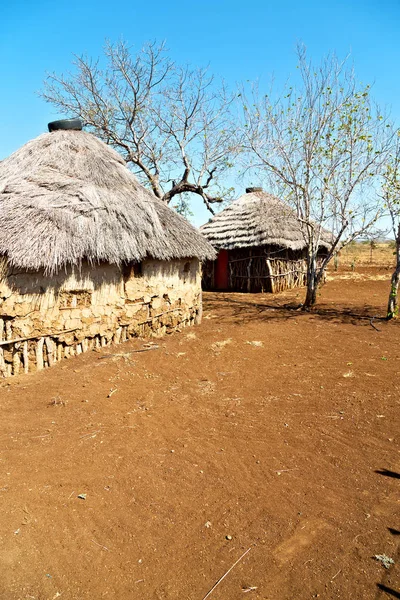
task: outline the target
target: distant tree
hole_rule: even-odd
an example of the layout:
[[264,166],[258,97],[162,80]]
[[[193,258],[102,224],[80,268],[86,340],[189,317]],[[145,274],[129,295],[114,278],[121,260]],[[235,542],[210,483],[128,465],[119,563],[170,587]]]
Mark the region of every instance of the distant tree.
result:
[[373,261],[373,255],[374,251],[378,248],[379,241],[384,241],[388,233],[387,229],[376,228],[374,227],[367,231],[362,238],[362,243],[368,244],[370,252],[369,261],[371,265]]
[[[169,204],[175,196],[191,193],[201,197],[209,210],[213,213],[212,204],[220,202],[228,196],[232,189],[221,188],[222,177],[230,167],[238,148],[231,112],[233,97],[222,83],[217,83],[207,69],[194,69],[178,66],[170,60],[163,44],[148,43],[134,56],[125,41],[115,44],[106,43],[105,52],[105,68],[100,67],[102,62],[82,56],[74,58],[75,72],[64,75],[51,74],[47,77],[41,96],[66,116],[79,116],[90,130],[122,154],[126,161],[141,181],[161,200]],[[176,203],[178,207],[187,212],[187,200]]]
[[[267,174],[272,184],[278,186],[284,196],[295,208],[307,247],[307,291],[303,306],[306,310],[315,304],[318,287],[323,280],[326,267],[338,249],[368,231],[376,222],[382,212],[382,203],[375,190],[373,181],[380,171],[390,144],[387,119],[382,116],[371,100],[370,86],[358,86],[353,71],[334,56],[329,56],[316,68],[308,61],[304,46],[297,46],[299,85],[287,85],[283,94],[278,98],[260,93],[258,86],[254,86],[249,94],[242,93],[245,145],[249,162],[248,168]],[[317,255],[320,246],[322,226],[333,232],[332,245],[322,263],[318,264]]]
[[389,155],[383,173],[382,196],[391,219],[392,229],[395,241],[395,256],[396,258],[394,271],[392,275],[387,312],[387,320],[398,316],[399,309],[398,304],[398,292],[400,277],[400,131],[397,131],[392,152]]

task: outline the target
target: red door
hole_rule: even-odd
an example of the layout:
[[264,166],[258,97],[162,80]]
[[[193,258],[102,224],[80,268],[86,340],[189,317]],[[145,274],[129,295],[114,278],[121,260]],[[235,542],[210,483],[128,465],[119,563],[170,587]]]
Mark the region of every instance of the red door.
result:
[[229,285],[228,260],[228,250],[220,250],[217,259],[216,263],[215,280],[215,288],[221,290],[228,289]]

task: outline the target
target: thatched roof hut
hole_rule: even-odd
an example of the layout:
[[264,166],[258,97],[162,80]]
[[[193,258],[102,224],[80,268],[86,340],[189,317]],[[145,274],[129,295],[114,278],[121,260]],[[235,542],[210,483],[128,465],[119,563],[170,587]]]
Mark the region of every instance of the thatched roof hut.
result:
[[201,234],[182,217],[156,198],[140,184],[126,166],[120,155],[93,135],[84,131],[58,130],[41,136],[29,142],[0,164],[0,255],[6,256],[11,266],[33,270],[43,268],[48,272],[54,273],[67,264],[78,265],[83,259],[93,263],[104,261],[108,263],[139,262],[147,257],[166,260],[195,256],[201,260],[212,257],[213,250]]
[[[202,235],[183,218],[148,192],[128,169],[120,155],[93,135],[80,130],[58,128],[59,122],[48,128],[52,131],[33,140],[0,163],[0,377],[49,366],[62,359],[98,346],[123,341],[133,336],[159,335],[200,321],[201,316],[201,260],[215,258],[215,251]],[[71,122],[61,122],[61,126],[71,127]]]
[[[247,192],[216,215],[200,228],[201,232],[216,249],[224,249],[229,250],[241,248],[258,247],[268,245],[289,249],[293,251],[302,250],[307,246],[300,223],[294,210],[283,201],[259,188],[248,188]],[[322,229],[321,236],[321,247],[328,249],[330,245],[330,233]]]
[[[276,291],[305,284],[305,256],[306,242],[303,230],[294,210],[284,202],[259,188],[248,188],[245,194],[211,219],[199,229],[219,253],[218,260],[214,263],[209,263],[205,271],[205,288],[229,289],[241,291]],[[331,246],[331,235],[325,230],[321,228],[320,254],[323,254]]]

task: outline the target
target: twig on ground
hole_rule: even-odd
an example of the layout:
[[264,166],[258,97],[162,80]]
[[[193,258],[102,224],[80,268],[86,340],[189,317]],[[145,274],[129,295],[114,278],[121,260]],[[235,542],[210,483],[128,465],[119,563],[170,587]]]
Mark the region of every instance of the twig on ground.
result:
[[109,551],[109,549],[105,546],[101,544],[100,544],[96,541],[93,539],[91,541],[103,549],[107,551]]
[[80,439],[89,438],[87,437],[92,437],[96,434],[100,432],[102,430],[96,430],[98,431],[91,432],[84,435],[79,438]]
[[158,345],[154,345],[149,347],[136,350],[133,350],[132,353],[136,353],[149,351],[158,349],[159,347]]
[[341,569],[332,577],[331,582],[340,574],[341,570]]
[[206,600],[211,594],[215,589],[225,578],[232,570],[245,556],[251,549],[251,547],[249,547],[239,558],[225,573],[214,585],[205,596],[204,596],[202,600]]
[[370,324],[372,328],[379,332],[382,331],[376,327],[373,323],[373,322],[376,317],[375,316],[370,319]]
[[277,469],[272,469],[272,471],[278,474],[280,474],[284,472],[289,472],[294,470],[298,470],[299,468],[295,467],[297,468],[284,469],[280,469],[276,470]]

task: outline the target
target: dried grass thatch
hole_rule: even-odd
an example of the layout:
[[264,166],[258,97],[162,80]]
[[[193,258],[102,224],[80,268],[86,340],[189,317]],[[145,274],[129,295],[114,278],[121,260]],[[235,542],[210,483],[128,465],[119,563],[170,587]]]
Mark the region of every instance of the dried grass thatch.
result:
[[91,134],[81,131],[60,131],[41,135],[28,143],[0,164],[0,255],[5,256],[11,266],[29,270],[44,269],[48,272],[55,272],[67,264],[78,265],[83,259],[95,264],[104,261],[110,263],[136,262],[148,257],[165,260],[176,258],[197,257],[202,260],[214,258],[214,250],[201,234],[182,217],[160,201],[139,184],[118,153]]
[[[200,228],[201,232],[216,249],[224,249],[229,250],[248,247],[256,247],[268,245],[274,245],[296,251],[305,248],[306,244],[300,224],[293,209],[277,198],[263,191],[258,191],[244,194],[221,212],[216,215]],[[329,249],[331,242],[331,235],[326,230],[322,230],[320,246]]]

